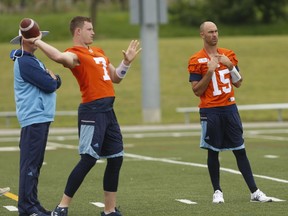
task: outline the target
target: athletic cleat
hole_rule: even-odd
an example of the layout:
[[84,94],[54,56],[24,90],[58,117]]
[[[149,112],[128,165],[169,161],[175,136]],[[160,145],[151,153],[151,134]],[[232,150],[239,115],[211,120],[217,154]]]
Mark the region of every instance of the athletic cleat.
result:
[[28,216],[51,216],[51,214],[46,214],[42,212],[36,212],[38,213],[33,213]]
[[68,207],[62,207],[56,206],[56,208],[52,211],[51,216],[68,216]]
[[37,209],[41,212],[48,215],[51,215],[52,211],[46,210],[43,206],[39,205],[38,207],[37,205]]
[[256,190],[255,192],[251,194],[251,200],[249,201],[254,202],[272,202],[272,198],[271,197],[267,197],[263,192],[258,189],[257,188],[257,192]]
[[122,216],[122,215],[118,209],[116,208],[115,207],[115,212],[112,212],[108,214],[106,214],[103,212],[101,212],[101,216]]
[[8,187],[4,187],[6,188],[0,188],[0,196],[1,196],[10,191],[10,188]]
[[213,195],[213,201],[212,202],[216,204],[223,203],[224,203],[223,193],[219,190],[216,190]]

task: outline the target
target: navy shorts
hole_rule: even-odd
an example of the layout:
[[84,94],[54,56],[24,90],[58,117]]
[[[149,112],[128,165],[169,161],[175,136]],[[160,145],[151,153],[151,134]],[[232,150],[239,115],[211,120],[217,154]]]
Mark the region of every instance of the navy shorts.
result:
[[124,155],[123,146],[123,141],[121,131],[116,117],[113,109],[105,112],[79,112],[78,115],[79,144],[79,154],[88,154],[97,159],[104,158],[110,158],[122,156]]
[[239,113],[234,111],[235,112],[225,112],[213,113],[215,112],[207,113],[200,113],[202,131],[200,141],[200,147],[206,149],[210,149],[216,151],[233,150],[237,150],[245,148],[244,140],[243,135],[243,129]]

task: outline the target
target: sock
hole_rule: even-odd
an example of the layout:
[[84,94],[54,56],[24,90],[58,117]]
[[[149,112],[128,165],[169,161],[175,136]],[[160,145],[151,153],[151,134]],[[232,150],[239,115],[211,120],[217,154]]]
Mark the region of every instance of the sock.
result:
[[219,152],[214,151],[212,150],[208,150],[208,156],[207,161],[208,169],[210,177],[214,191],[219,190],[222,192],[222,190],[220,186],[220,169],[219,156]]
[[85,177],[91,169],[95,164],[97,160],[91,156],[86,154],[82,155],[81,154],[81,158],[77,165],[75,166],[70,175],[68,179],[64,193],[68,196],[72,198],[80,186],[83,181]]
[[112,158],[108,158],[107,160],[107,164],[104,175],[103,184],[104,191],[115,192],[117,191],[119,179],[120,169],[122,165],[123,159],[122,155],[121,157]]
[[240,171],[245,181],[248,186],[251,193],[255,192],[258,188],[257,187],[254,179],[249,161],[247,157],[246,150],[244,149],[240,149],[242,150],[237,150],[233,151],[234,154],[236,158],[239,171]]

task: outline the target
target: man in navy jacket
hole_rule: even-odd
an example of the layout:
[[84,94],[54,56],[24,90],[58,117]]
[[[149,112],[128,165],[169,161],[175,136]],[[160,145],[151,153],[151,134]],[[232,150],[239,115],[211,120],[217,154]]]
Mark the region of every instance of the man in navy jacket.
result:
[[20,169],[18,206],[19,216],[26,216],[31,215],[44,216],[52,214],[43,207],[38,199],[38,182],[40,171],[44,158],[50,124],[54,119],[56,103],[56,95],[55,91],[60,87],[61,83],[60,77],[49,70],[45,66],[33,53],[37,50],[37,46],[28,41],[20,35],[9,41],[14,44],[20,44],[21,48],[16,50],[12,50],[10,56],[14,63],[14,90],[17,116],[21,129],[20,141],[19,145],[20,149]]

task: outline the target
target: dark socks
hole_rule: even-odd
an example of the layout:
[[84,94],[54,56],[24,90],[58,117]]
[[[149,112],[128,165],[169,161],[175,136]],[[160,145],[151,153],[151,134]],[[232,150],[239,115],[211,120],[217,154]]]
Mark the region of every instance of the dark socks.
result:
[[80,186],[83,181],[85,177],[91,169],[95,164],[97,160],[91,156],[86,154],[85,155],[81,155],[81,159],[80,160],[71,173],[68,179],[64,193],[68,196],[72,198]]
[[120,169],[122,165],[123,159],[123,157],[118,157],[114,158],[108,158],[107,160],[107,164],[104,175],[103,184],[104,191],[115,192],[117,191],[118,186]]
[[208,169],[210,176],[210,177],[214,191],[218,190],[222,191],[221,187],[220,186],[220,169],[219,156],[219,152],[211,151],[213,150],[208,150],[208,156],[207,161]]
[[247,157],[245,149],[240,149],[242,150],[237,150],[233,151],[234,154],[236,158],[239,171],[240,171],[245,181],[248,186],[251,193],[255,192],[258,189],[254,180],[254,179],[249,161]]

